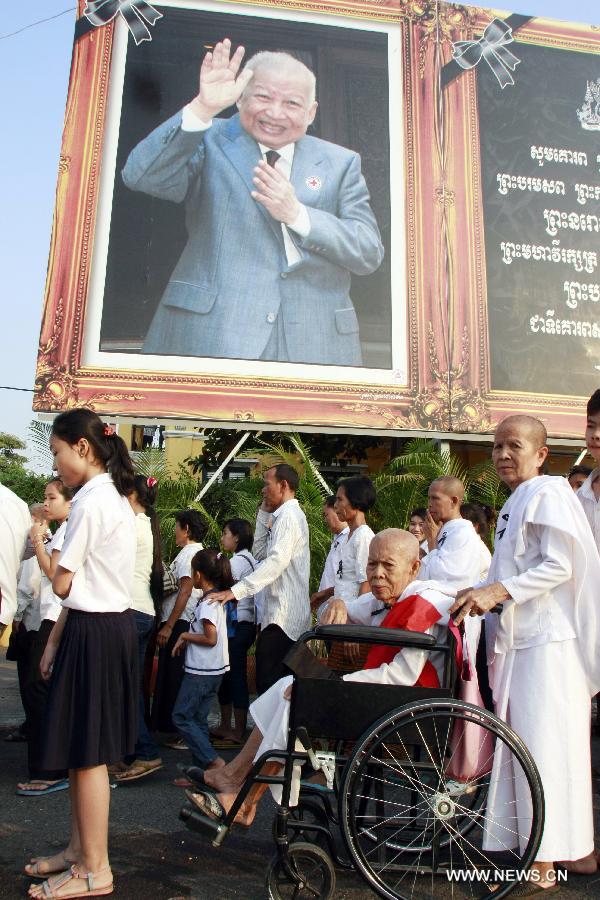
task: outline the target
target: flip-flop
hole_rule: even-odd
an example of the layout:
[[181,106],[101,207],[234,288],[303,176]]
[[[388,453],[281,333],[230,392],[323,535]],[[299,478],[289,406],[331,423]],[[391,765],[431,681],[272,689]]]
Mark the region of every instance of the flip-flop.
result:
[[122,773],[115,775],[114,779],[117,784],[125,783],[138,780],[147,776],[163,768],[165,768],[162,761],[150,764],[140,761],[133,763]]
[[208,792],[193,792],[186,789],[185,794],[195,807],[206,816],[211,819],[218,822],[222,820],[226,815],[226,811],[215,794]]
[[41,787],[37,789],[16,788],[16,794],[20,796],[41,796],[69,789],[69,784],[68,780],[62,780],[52,784],[45,782],[40,782],[46,785],[46,787]]
[[190,779],[184,776],[177,777],[172,782],[173,785],[179,788],[192,788],[196,785]]
[[182,774],[193,782],[193,786],[198,786],[204,791],[212,793],[216,793],[219,791],[215,787],[209,784],[205,780],[205,770],[197,766],[186,766],[181,764],[177,764],[177,768]]
[[[205,816],[213,821],[218,823],[222,821],[227,814],[223,806],[216,795],[208,791],[194,792],[187,790],[185,792],[187,797],[194,806]],[[235,821],[231,825],[239,826],[247,829],[252,827],[241,822]]]

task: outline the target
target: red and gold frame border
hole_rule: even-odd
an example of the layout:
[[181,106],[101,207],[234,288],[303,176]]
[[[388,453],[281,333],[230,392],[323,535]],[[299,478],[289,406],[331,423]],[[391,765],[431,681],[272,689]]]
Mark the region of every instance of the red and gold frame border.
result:
[[[49,412],[85,405],[105,414],[234,423],[267,423],[285,428],[308,426],[357,431],[489,432],[506,412],[546,410],[551,432],[564,436],[581,433],[581,399],[492,394],[489,383],[482,203],[479,186],[479,153],[474,72],[464,73],[442,92],[439,76],[442,66],[451,59],[451,43],[479,35],[495,15],[489,11],[426,0],[356,2],[263,0],[260,6],[277,10],[302,10],[399,24],[403,58],[403,122],[405,170],[405,225],[408,314],[408,382],[406,386],[250,377],[153,372],[92,367],[81,364],[96,215],[114,25],[93,29],[75,43],[64,127],[36,381],[35,410]],[[597,49],[597,36],[588,28],[576,29],[537,19],[519,31],[519,39]],[[460,268],[455,263],[459,246],[462,256]],[[80,16],[86,3],[79,0]]]

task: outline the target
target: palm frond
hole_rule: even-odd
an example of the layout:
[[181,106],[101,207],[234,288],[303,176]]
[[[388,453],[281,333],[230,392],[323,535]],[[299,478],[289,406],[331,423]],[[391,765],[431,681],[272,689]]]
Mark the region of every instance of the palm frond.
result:
[[34,455],[35,461],[39,467],[45,469],[48,473],[52,472],[54,462],[52,452],[50,448],[50,438],[52,430],[52,424],[48,422],[44,422],[36,420],[32,420],[28,427],[28,438],[34,450]]

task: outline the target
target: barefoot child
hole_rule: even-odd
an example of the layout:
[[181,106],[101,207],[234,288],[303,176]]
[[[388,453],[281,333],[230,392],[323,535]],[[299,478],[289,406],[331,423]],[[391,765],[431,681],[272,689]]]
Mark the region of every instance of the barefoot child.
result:
[[222,605],[208,602],[212,593],[229,589],[233,583],[229,560],[214,550],[200,550],[191,560],[193,586],[204,593],[198,603],[188,631],[180,635],[172,651],[175,656],[185,651],[184,676],[173,712],[173,721],[191,750],[194,767],[205,769],[220,767],[225,764],[209,742],[208,715],[213,701],[216,697],[224,674],[229,671],[229,660],[226,615]]

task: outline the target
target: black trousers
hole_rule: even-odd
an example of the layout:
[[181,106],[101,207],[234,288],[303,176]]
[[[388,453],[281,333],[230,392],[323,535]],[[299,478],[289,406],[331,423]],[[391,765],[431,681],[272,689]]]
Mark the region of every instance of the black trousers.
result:
[[21,730],[26,736],[28,727],[26,700],[24,694],[26,684],[29,670],[31,650],[32,644],[37,635],[36,631],[27,631],[21,623],[15,636],[15,644],[17,652],[17,668],[19,688],[21,699],[25,713],[25,723]]
[[165,646],[159,650],[157,677],[150,719],[150,730],[171,733],[178,732],[172,720],[172,713],[183,678],[185,653],[181,653],[176,657],[172,657],[172,650],[181,634],[189,630],[191,624],[187,621],[179,619],[175,624],[170,638]]
[[295,643],[279,626],[272,624],[260,631],[256,644],[256,678],[257,694],[261,695],[278,680],[290,673],[283,667],[283,659]]
[[40,663],[50,634],[55,624],[52,620],[44,620],[37,632],[33,632],[33,638],[31,642],[27,670],[25,677],[22,696],[26,714],[28,749],[28,770],[30,779],[40,779],[57,780],[67,777],[67,772],[63,770],[43,770],[41,762],[45,732],[45,721],[49,690],[49,683],[42,678],[40,671]]

